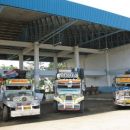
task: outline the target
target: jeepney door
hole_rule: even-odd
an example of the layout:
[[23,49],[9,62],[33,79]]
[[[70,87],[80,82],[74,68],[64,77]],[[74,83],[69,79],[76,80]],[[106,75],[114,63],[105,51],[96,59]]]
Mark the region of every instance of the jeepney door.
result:
[[3,84],[3,80],[4,79],[0,78],[0,102],[2,102],[3,96],[3,86],[4,88]]
[[0,105],[1,105],[3,98],[3,88],[1,84],[0,89]]

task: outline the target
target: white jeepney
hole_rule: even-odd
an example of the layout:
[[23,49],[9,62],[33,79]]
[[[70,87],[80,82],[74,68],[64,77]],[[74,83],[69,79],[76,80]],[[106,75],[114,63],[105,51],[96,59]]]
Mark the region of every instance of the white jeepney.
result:
[[83,83],[84,73],[83,75],[83,70],[79,69],[73,69],[69,70],[60,70],[57,72],[55,84],[55,97],[54,95],[55,104],[54,102],[55,111],[69,111],[67,110],[75,111],[79,111],[83,112],[84,110],[84,98],[82,89]]
[[0,106],[2,110],[2,117],[5,122],[11,118],[9,117],[31,116],[29,115],[40,115],[40,100],[36,96],[33,87],[32,80],[30,79],[6,79],[1,82],[0,93]]

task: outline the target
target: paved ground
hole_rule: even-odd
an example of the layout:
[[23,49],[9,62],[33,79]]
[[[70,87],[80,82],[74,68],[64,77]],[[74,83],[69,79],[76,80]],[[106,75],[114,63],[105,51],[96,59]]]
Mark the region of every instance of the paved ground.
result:
[[112,101],[110,100],[104,101],[106,100],[98,100],[92,99],[92,95],[91,98],[91,99],[86,101],[85,109],[85,113],[83,114],[77,112],[73,112],[51,113],[43,114],[41,118],[33,117],[13,118],[11,121],[7,122],[6,123],[1,121],[0,124],[0,130],[37,130],[68,130],[94,130],[130,130],[130,124],[129,126],[130,118],[130,108],[126,108],[119,110],[115,110],[113,107]]

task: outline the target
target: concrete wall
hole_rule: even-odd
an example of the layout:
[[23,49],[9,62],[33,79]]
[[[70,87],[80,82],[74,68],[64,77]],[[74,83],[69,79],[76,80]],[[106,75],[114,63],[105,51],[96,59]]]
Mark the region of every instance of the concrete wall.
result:
[[[86,59],[86,56],[84,56],[80,55],[80,66],[81,68],[85,68],[87,66],[85,65],[86,63],[84,59]],[[73,59],[67,60],[66,64],[67,62],[67,67],[70,68],[74,68],[75,66],[75,62],[74,57]]]
[[130,68],[130,44],[129,44],[127,45],[126,45],[112,49],[109,51],[109,55],[110,65],[110,70],[119,70],[126,69]]
[[[125,73],[123,72],[129,69],[130,69],[130,44],[129,44],[115,48],[112,49],[108,51],[109,55],[109,57],[110,75],[111,85],[113,81],[113,77],[118,74]],[[90,70],[97,70],[106,71],[106,58],[105,53],[101,54],[93,54],[84,56],[80,56],[80,60],[81,66],[82,67],[85,69]],[[92,76],[94,77],[87,77],[86,80],[87,86],[95,85],[96,86],[108,86],[107,80],[106,76],[96,76],[98,77]],[[70,60],[67,62],[68,66],[74,67],[74,60]]]

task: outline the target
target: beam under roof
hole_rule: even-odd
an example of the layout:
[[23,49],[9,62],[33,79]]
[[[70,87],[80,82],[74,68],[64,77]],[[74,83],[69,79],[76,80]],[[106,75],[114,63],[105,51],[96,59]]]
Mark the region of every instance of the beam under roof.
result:
[[[0,49],[0,54],[7,54],[16,55],[16,56],[22,51],[17,50],[7,49]],[[55,57],[53,56],[57,53],[51,52],[40,52],[40,54],[38,55],[45,57],[43,56],[48,57]],[[59,58],[73,58],[73,55],[58,55]],[[26,56],[34,56],[34,52],[29,52],[31,53],[27,53]],[[11,55],[11,57],[12,57],[12,56]]]
[[[28,48],[34,46],[34,43],[28,42],[24,42],[14,41],[4,40],[0,40],[0,45],[4,46],[19,47],[23,47],[27,48],[28,46]],[[39,47],[40,49],[44,49],[47,50],[45,49],[49,50],[66,51],[74,52],[74,47],[66,46],[60,46],[62,45],[55,46],[48,44],[40,44]],[[101,53],[103,52],[97,49],[83,48],[79,48],[79,52],[88,53]]]

